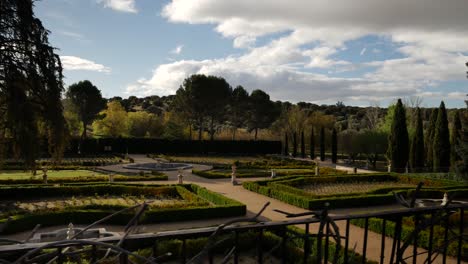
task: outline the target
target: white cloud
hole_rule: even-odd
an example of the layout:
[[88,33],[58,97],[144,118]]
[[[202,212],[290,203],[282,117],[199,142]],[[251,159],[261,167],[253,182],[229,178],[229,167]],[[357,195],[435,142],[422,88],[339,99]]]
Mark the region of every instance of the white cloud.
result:
[[96,63],[92,61],[74,56],[60,56],[61,61],[64,69],[67,70],[80,70],[95,71],[99,72],[110,73],[111,69],[101,64]]
[[179,45],[175,47],[171,52],[172,54],[176,54],[177,55],[181,53],[184,46],[183,45]]
[[[150,78],[143,78],[128,86],[127,92],[146,94],[170,94],[175,92],[185,78],[194,73],[213,74],[223,76],[233,85],[241,84],[249,89],[264,89],[275,99],[298,101],[333,101],[346,99],[358,101],[371,101],[428,93],[426,87],[436,87],[440,82],[465,79],[464,62],[468,61],[468,56],[464,56],[468,50],[468,30],[465,26],[468,22],[468,0],[441,1],[437,0],[357,0],[353,1],[331,0],[325,2],[320,0],[260,0],[256,1],[246,0],[173,0],[163,8],[162,15],[171,22],[192,24],[209,23],[224,37],[231,38],[235,48],[246,49],[243,54],[210,60],[192,61],[177,61],[158,66]],[[348,41],[371,35],[395,44],[393,50],[402,54],[402,58],[358,64],[338,58],[338,54],[346,49]],[[365,67],[370,69],[359,78],[333,78],[330,73],[349,71]],[[258,38],[270,35],[273,39],[269,42],[255,47]],[[315,74],[315,70],[327,70],[329,74]],[[364,55],[368,49],[362,48],[358,54]],[[447,91],[433,96],[449,96]],[[382,51],[375,48],[371,52],[378,53]]]
[[135,6],[135,0],[97,0],[98,2],[104,5],[104,7],[113,9],[120,12],[137,13],[138,11]]

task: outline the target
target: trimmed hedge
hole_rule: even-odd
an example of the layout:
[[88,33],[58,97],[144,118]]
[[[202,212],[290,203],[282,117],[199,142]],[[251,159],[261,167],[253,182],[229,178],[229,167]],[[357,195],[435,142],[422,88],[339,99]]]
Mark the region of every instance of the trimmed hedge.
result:
[[[212,205],[206,206],[194,206],[183,208],[160,208],[146,211],[142,217],[140,223],[147,224],[161,222],[194,220],[221,217],[229,217],[245,215],[246,211],[246,206],[241,203],[193,184],[189,185],[175,185],[155,186],[103,184],[101,185],[70,185],[58,187],[56,186],[50,186],[4,187],[0,187],[0,198],[4,200],[7,199],[20,200],[43,197],[52,197],[84,195],[124,194],[139,195],[165,195],[170,196],[179,195],[191,201],[207,201]],[[89,224],[113,213],[118,208],[110,207],[97,208],[91,209],[76,209],[71,208],[62,210],[37,212],[12,216],[12,221],[8,225],[3,233],[13,233],[31,229],[38,223],[44,226],[63,225],[72,222],[78,224]],[[133,217],[133,213],[127,213],[114,217],[107,223],[112,224],[125,225]],[[0,224],[6,222],[8,219],[1,219]]]
[[[47,181],[51,184],[74,183],[82,183],[105,182],[109,182],[109,176],[80,176],[78,177],[49,177]],[[136,176],[130,176],[114,175],[114,182],[123,182],[146,181],[157,181],[168,180],[168,176],[163,174],[160,175]],[[39,178],[43,176],[36,176],[36,179],[4,179],[0,178],[0,185],[21,184],[40,184],[44,181]]]
[[[222,140],[211,141],[207,140],[198,141],[194,140],[173,140],[146,138],[103,138],[99,139],[89,138],[83,141],[81,147],[81,153],[86,154],[95,154],[106,153],[104,149],[106,146],[110,146],[113,153],[192,153],[216,153],[225,154],[230,153],[253,154],[281,154],[281,141],[243,140],[236,141]],[[79,140],[72,138],[69,148],[67,148],[66,153],[78,153],[78,148]]]
[[[201,177],[211,179],[230,178],[232,172],[228,171],[225,172],[213,170],[203,171],[196,170],[192,170],[192,173]],[[238,170],[236,176],[239,178],[245,178],[266,177],[271,177],[271,171],[260,170],[254,171],[245,172]],[[306,170],[302,170],[298,170],[284,171],[276,171],[276,175],[279,177],[286,176],[315,176],[315,172],[310,169]],[[320,175],[326,175],[330,173],[334,173],[336,175],[342,175],[347,173],[343,171],[332,170],[332,168],[320,167]]]
[[[417,185],[416,184],[425,178],[412,178],[395,174],[356,174],[343,176],[311,177],[292,176],[288,178],[250,182],[243,182],[244,188],[279,200],[306,209],[313,209],[322,208],[327,204],[332,208],[359,207],[363,205],[370,206],[392,204],[396,202],[393,192],[411,195],[414,190],[412,187],[403,188],[399,187],[391,188],[383,188],[364,193],[348,193],[325,196],[316,196],[294,186],[301,186],[313,183],[334,183],[365,181],[401,181]],[[420,198],[438,197],[442,197],[445,192],[451,194],[455,193],[459,199],[468,196],[468,186],[456,186],[454,182],[450,181],[444,181],[440,182],[433,180],[429,180],[425,183],[432,184],[435,186],[428,189],[423,189],[420,194]]]

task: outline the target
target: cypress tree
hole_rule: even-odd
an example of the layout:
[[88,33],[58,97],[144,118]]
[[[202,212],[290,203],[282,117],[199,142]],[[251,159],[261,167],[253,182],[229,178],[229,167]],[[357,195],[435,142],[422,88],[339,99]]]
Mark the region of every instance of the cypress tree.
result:
[[284,141],[285,142],[284,145],[285,143],[284,150],[284,155],[287,156],[289,155],[289,150],[288,139],[288,135],[286,131]]
[[430,170],[428,171],[432,171],[433,167],[433,145],[435,128],[438,112],[438,108],[434,108],[431,113],[425,141],[426,153],[426,167]]
[[406,121],[406,115],[404,107],[402,103],[401,99],[398,99],[394,112],[388,143],[388,158],[390,159],[391,163],[392,170],[398,172],[403,172],[408,163],[409,147],[409,141],[407,128]]
[[461,145],[462,135],[462,125],[459,110],[455,111],[455,112],[452,129],[451,138],[451,146],[452,144],[451,151],[451,165],[455,167],[457,163],[462,160],[459,154],[456,150]]
[[320,160],[323,161],[325,160],[325,132],[324,127],[321,127],[320,140]]
[[297,135],[296,131],[294,131],[293,136],[293,151],[292,156],[295,157],[297,156]]
[[306,157],[305,148],[304,132],[303,130],[301,133],[301,157],[304,158]]
[[311,159],[315,159],[315,144],[314,133],[314,129],[312,126],[311,130],[310,141],[310,157]]
[[335,128],[333,128],[332,135],[332,163],[336,164],[337,162],[337,132]]
[[439,108],[436,122],[434,134],[433,149],[433,166],[434,172],[448,172],[450,165],[450,156],[451,152],[450,149],[449,132],[447,115],[444,102],[442,101]]
[[424,159],[425,151],[424,147],[423,128],[420,108],[418,107],[416,110],[416,125],[415,132],[412,139],[411,143],[410,158],[410,164],[413,172],[419,172],[424,165]]

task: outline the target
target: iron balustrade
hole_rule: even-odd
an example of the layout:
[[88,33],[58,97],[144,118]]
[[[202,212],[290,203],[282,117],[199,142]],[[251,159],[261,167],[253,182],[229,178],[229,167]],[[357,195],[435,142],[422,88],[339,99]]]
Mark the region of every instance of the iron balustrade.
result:
[[[114,261],[120,263],[166,263],[168,259],[176,260],[181,263],[239,263],[239,259],[243,253],[252,252],[257,263],[358,263],[366,263],[366,259],[369,255],[368,244],[380,245],[381,251],[373,260],[379,263],[446,263],[449,246],[455,245],[456,254],[450,258],[459,264],[468,257],[461,244],[467,243],[466,225],[463,217],[468,204],[450,204],[450,205],[415,208],[405,208],[382,212],[351,215],[329,215],[327,210],[317,211],[301,214],[289,214],[284,212],[288,218],[305,217],[286,221],[264,222],[257,221],[264,208],[255,217],[236,220],[217,227],[202,228],[162,232],[153,234],[125,234],[121,236],[92,239],[74,239],[43,243],[26,243],[19,241],[0,239],[0,263],[48,263],[51,259],[60,264],[86,255],[92,263],[97,263],[103,256],[114,257]],[[369,241],[369,220],[373,218],[382,219],[382,233],[379,241]],[[182,244],[180,252],[159,252],[158,247],[168,240],[180,240]],[[351,237],[351,220],[364,219],[364,234],[362,238]],[[255,248],[243,249],[240,237],[247,232],[254,235]],[[402,236],[404,217],[413,217],[415,225],[410,235]],[[197,252],[189,252],[188,243],[194,238],[206,238],[201,249]],[[442,226],[444,230],[443,244],[439,245],[434,244],[434,226]],[[424,251],[418,250],[421,231],[429,232],[429,241]],[[151,249],[151,256],[141,256],[134,252],[143,248]],[[301,260],[293,259],[290,250],[293,244],[300,254]],[[386,233],[386,226],[393,222],[395,227],[392,234]],[[362,248],[358,248],[350,242],[357,239],[362,240]],[[273,236],[279,238],[274,241],[267,248],[267,239]],[[345,230],[339,230],[338,224],[344,221]],[[228,244],[222,251],[217,249],[221,243]],[[143,205],[136,215],[136,220],[144,209]],[[358,258],[354,252],[342,249],[352,249],[362,257]],[[299,227],[301,231],[291,230],[291,227]],[[126,228],[136,223],[132,221]],[[394,238],[389,240],[388,235]]]

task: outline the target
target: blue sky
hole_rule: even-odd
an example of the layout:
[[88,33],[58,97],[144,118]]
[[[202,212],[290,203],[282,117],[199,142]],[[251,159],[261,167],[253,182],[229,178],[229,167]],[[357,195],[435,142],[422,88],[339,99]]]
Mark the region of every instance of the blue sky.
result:
[[66,85],[86,78],[98,86],[105,97],[135,95],[140,96],[173,94],[185,78],[194,73],[212,74],[225,77],[232,86],[242,85],[248,90],[263,89],[275,100],[304,101],[322,104],[335,104],[338,100],[350,105],[385,105],[397,98],[423,97],[423,106],[436,106],[443,99],[449,107],[463,107],[468,91],[468,81],[465,77],[466,68],[464,64],[468,59],[468,33],[463,26],[467,24],[468,1],[454,0],[440,8],[442,0],[414,0],[411,5],[405,1],[361,0],[348,4],[335,0],[328,1],[326,5],[321,0],[290,0],[286,6],[285,1],[171,0],[162,1],[148,0],[44,0],[36,2],[35,13],[51,32],[50,41],[57,48],[65,69]]

